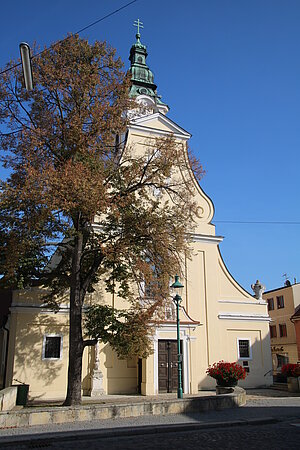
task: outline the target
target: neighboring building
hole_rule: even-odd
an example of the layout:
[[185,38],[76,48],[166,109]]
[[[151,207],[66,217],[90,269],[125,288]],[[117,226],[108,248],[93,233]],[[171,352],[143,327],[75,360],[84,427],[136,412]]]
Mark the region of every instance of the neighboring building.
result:
[[298,355],[298,363],[300,363],[300,306],[299,304],[296,308],[295,312],[290,319],[294,325],[295,329],[296,338],[296,342]]
[[[297,348],[296,331],[295,332],[296,325],[298,330],[300,324],[297,318],[300,316],[295,316],[295,327],[291,320],[291,316],[295,315],[295,310],[300,304],[300,283],[292,285],[287,281],[285,286],[274,290],[267,291],[263,294],[263,298],[267,301],[269,314],[271,318],[270,327],[271,350],[272,354],[273,375],[276,376],[280,374],[281,368],[284,364],[291,363],[297,363],[299,356]],[[300,333],[298,339],[299,341]]]
[[[197,225],[193,237],[193,260],[186,260],[182,271],[185,275],[183,282],[185,288],[181,312],[181,341],[183,357],[183,387],[185,393],[196,393],[200,390],[212,388],[216,382],[205,374],[209,365],[222,359],[230,362],[238,361],[248,370],[248,377],[239,384],[245,387],[255,387],[268,385],[273,381],[270,375],[271,361],[269,330],[269,318],[266,302],[261,298],[254,298],[235,281],[226,268],[219,251],[219,245],[223,238],[215,235],[215,227],[212,223],[214,208],[212,202],[191,175],[189,182],[194,184],[197,190],[196,199],[198,203]],[[6,385],[18,382],[30,384],[30,394],[32,398],[60,398],[65,397],[68,359],[68,305],[66,300],[57,313],[42,305],[39,289],[34,288],[21,291],[14,291],[9,322],[10,334],[6,381]],[[166,312],[166,320],[157,327],[152,338],[154,353],[145,360],[129,359],[120,361],[108,345],[99,344],[94,348],[86,348],[83,357],[83,373],[82,388],[85,395],[115,394],[119,393],[128,394],[140,392],[145,396],[177,390],[176,323],[173,308]],[[182,145],[183,151],[187,152],[187,142],[191,135],[166,116],[169,107],[158,97],[152,74],[146,63],[147,52],[137,33],[137,40],[130,52],[132,88],[130,94],[148,107],[147,115],[133,119],[128,131],[126,145],[134,146],[141,152],[155,136],[166,136],[171,133]],[[100,289],[91,295],[86,303],[103,301],[120,308],[121,302]]]

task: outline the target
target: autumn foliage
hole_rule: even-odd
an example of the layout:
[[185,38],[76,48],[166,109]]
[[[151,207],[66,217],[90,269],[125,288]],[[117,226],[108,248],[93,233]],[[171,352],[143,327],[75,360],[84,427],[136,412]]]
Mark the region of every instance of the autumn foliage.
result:
[[[182,256],[188,254],[188,233],[192,231],[196,206],[194,200],[195,176],[201,176],[201,167],[195,159],[189,158],[186,149],[172,137],[156,138],[144,143],[144,152],[140,153],[127,142],[128,111],[139,108],[128,96],[129,81],[114,50],[104,43],[96,42],[92,45],[77,36],[70,36],[65,40],[55,44],[33,59],[34,90],[29,93],[23,88],[22,75],[18,67],[4,73],[0,82],[0,120],[2,125],[0,138],[2,163],[10,170],[10,176],[0,184],[0,268],[2,285],[21,288],[37,283],[45,288],[45,301],[58,308],[62,296],[68,292],[70,303],[70,334],[68,390],[66,404],[79,404],[81,396],[81,361],[84,347],[96,343],[96,338],[87,335],[83,327],[82,308],[87,294],[96,290],[99,283],[110,293],[126,300],[131,306],[133,328],[147,328],[155,312],[161,308],[168,294],[168,279],[179,270]],[[151,304],[140,304],[141,285],[151,285]],[[134,348],[128,342],[127,349]],[[141,342],[146,334],[141,333]],[[129,336],[128,328],[124,335]]]

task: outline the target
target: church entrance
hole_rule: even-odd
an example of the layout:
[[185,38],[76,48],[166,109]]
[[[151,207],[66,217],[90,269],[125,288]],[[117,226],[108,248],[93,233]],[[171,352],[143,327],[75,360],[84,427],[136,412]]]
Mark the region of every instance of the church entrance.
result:
[[[158,383],[159,393],[167,393],[176,392],[178,385],[178,373],[177,368],[178,364],[177,345],[177,340],[158,340]],[[182,353],[182,341],[181,343],[181,355]]]

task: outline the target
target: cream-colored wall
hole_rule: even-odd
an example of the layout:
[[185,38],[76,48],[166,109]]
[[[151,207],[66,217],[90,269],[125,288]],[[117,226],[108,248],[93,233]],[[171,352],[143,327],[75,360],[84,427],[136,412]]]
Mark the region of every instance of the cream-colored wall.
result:
[[[197,233],[201,232],[202,234],[213,235],[215,234],[215,227],[210,222],[213,216],[214,211],[212,202],[206,194],[202,190],[192,175],[189,180],[187,180],[191,187],[195,188],[195,199],[198,205],[197,216],[197,223],[194,232]],[[144,127],[142,131],[134,130],[129,130],[127,141],[127,145],[137,154],[141,154],[148,146],[155,145],[155,137],[159,137],[157,135],[153,137],[152,131],[155,126],[157,130],[166,131],[164,126],[157,120],[149,122],[149,131],[147,132]],[[176,136],[176,142],[182,145],[186,152],[186,139]]]
[[264,374],[270,370],[271,364],[268,318],[266,302],[258,301],[239,286],[228,272],[221,258],[217,245],[198,242],[193,244],[193,261],[187,261],[187,277],[186,282],[188,294],[185,303],[188,312],[192,319],[200,321],[201,325],[195,329],[194,335],[196,339],[193,344],[193,361],[197,360],[197,382],[199,388],[209,388],[215,382],[204,374],[208,366],[223,359],[230,362],[238,361],[238,348],[237,339],[250,339],[251,345],[252,357],[249,361],[249,375],[241,384],[249,387],[270,384],[270,377]]
[[[195,196],[199,207],[197,221],[192,244],[192,257],[182,269],[185,291],[183,297],[183,305],[188,315],[180,313],[182,339],[184,343],[184,366],[187,390],[193,393],[215,386],[215,382],[205,374],[208,365],[223,359],[233,362],[238,360],[237,338],[251,339],[252,357],[249,361],[250,374],[241,385],[248,386],[258,386],[270,384],[270,377],[264,375],[271,367],[271,362],[268,319],[266,303],[255,299],[240,286],[229,274],[220,255],[218,245],[222,239],[215,236],[215,227],[211,222],[214,212],[212,201],[205,194],[191,175],[190,182],[195,190]],[[7,378],[10,383],[15,378],[30,385],[30,396],[37,398],[61,398],[65,397],[68,359],[68,317],[66,308],[57,314],[46,310],[41,310],[40,292],[33,289],[14,293],[13,306],[11,311],[9,360]],[[138,372],[136,360],[119,360],[108,345],[100,345],[100,366],[103,373],[103,389],[109,394],[137,392]],[[143,119],[140,128],[137,120],[136,126],[129,130],[127,144],[135,149],[138,153],[145,150],[144,144],[153,138],[153,130],[157,130],[155,136],[166,133],[174,133],[177,140],[185,148],[189,134],[157,114],[154,118]],[[142,381],[141,388],[144,395],[152,395],[157,393],[157,351],[142,362]],[[44,333],[57,333],[63,335],[63,358],[58,361],[42,361],[42,343]],[[83,393],[89,394],[91,385],[90,380],[94,364],[94,348],[86,348],[83,357]],[[127,304],[116,296],[114,297],[99,286],[98,290],[87,299],[87,304],[96,302],[109,304],[118,308],[125,308]],[[153,345],[156,350],[158,338],[176,339],[176,328],[173,322],[172,326],[162,325],[157,329],[153,338]]]
[[[14,292],[10,317],[10,328],[9,351],[6,382],[7,385],[22,383],[30,384],[29,396],[33,399],[49,399],[64,398],[66,393],[66,387],[68,363],[68,346],[69,340],[68,311],[55,313],[46,308],[41,308],[42,301],[41,296],[43,292],[37,288]],[[42,357],[44,335],[57,335],[61,335],[63,344],[61,359],[56,360],[44,359]],[[88,349],[86,349],[83,356],[83,390],[87,390],[90,382],[88,374],[90,369],[89,364],[90,358]]]
[[[63,399],[66,394],[68,362],[69,323],[67,304],[63,312],[54,313],[47,308],[41,308],[43,291],[38,289],[29,289],[14,292],[10,320],[10,330],[9,355],[6,382],[7,385],[22,383],[30,385],[29,395],[31,399]],[[137,392],[137,359],[120,360],[108,345],[101,345],[100,362],[104,377],[103,381],[105,392],[112,394],[125,393],[132,394]],[[43,360],[42,355],[44,335],[51,334],[63,335],[63,348],[61,360]],[[91,385],[91,376],[94,365],[94,348],[86,347],[83,356],[82,381],[83,395],[90,395]],[[92,301],[98,301],[113,305],[113,299],[111,295],[99,289],[98,299],[97,294],[92,296]],[[127,307],[123,299],[115,298],[115,307],[120,308]],[[90,303],[90,296],[86,302]]]

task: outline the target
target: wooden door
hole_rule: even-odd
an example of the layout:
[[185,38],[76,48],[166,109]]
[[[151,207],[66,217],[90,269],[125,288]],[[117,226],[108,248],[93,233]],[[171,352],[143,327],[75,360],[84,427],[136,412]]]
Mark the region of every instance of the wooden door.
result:
[[176,392],[178,385],[178,373],[177,368],[178,364],[177,345],[177,341],[173,340],[158,340],[158,376],[159,392],[168,392],[166,393]]

